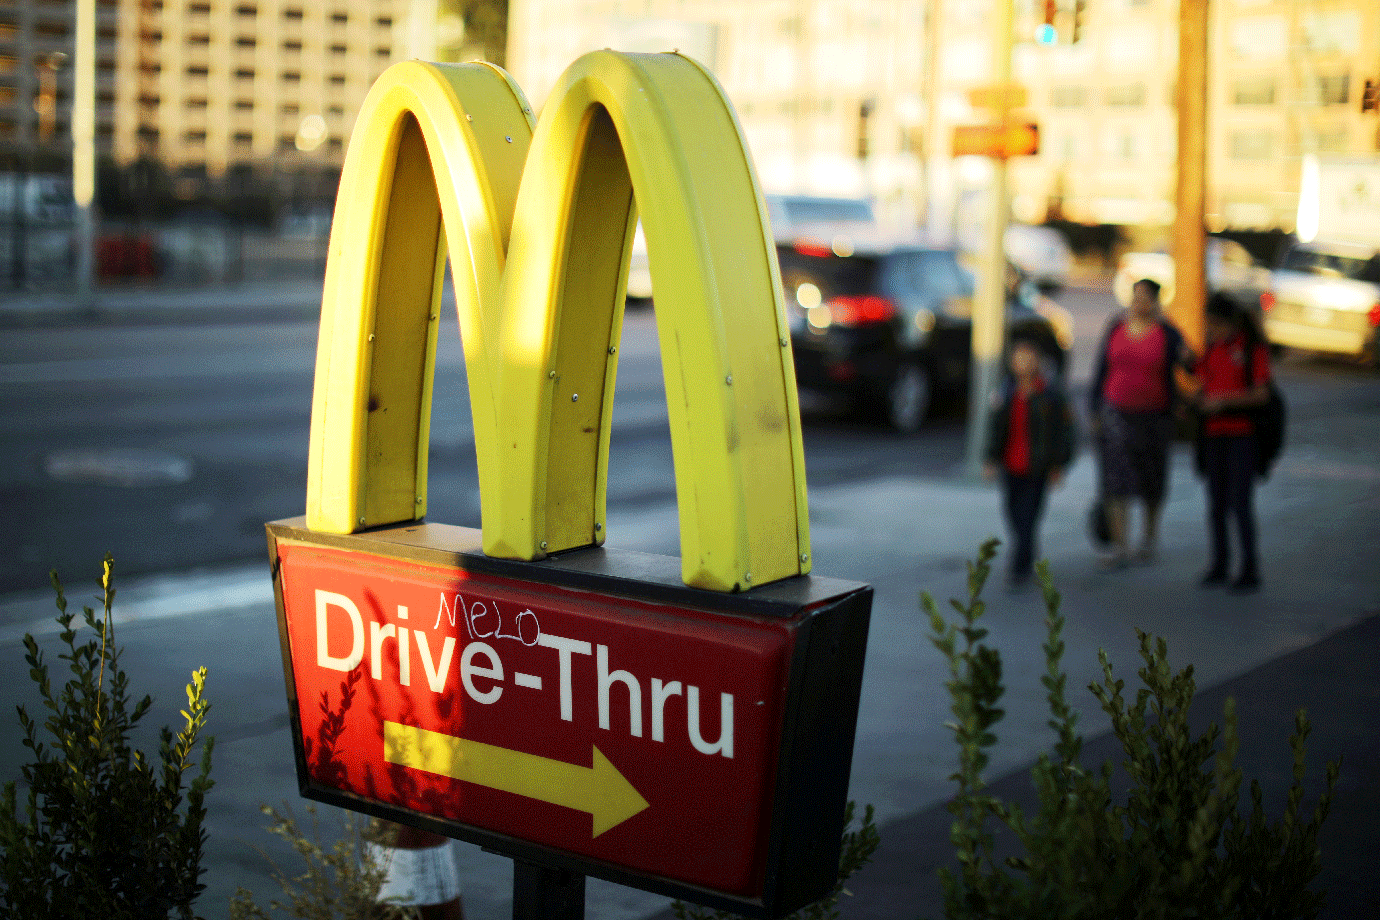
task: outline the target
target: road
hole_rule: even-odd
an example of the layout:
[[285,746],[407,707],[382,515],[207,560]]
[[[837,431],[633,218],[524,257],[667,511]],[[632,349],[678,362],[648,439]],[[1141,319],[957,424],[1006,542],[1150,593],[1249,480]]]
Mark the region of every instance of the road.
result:
[[[136,689],[174,707],[190,668],[209,663],[219,784],[213,793],[209,889],[198,910],[217,920],[235,883],[249,883],[262,898],[274,893],[257,848],[278,856],[256,807],[296,796],[263,536],[263,522],[303,511],[315,324],[277,319],[9,329],[0,338],[0,495],[9,520],[0,537],[0,653],[18,662],[17,636],[53,610],[43,590],[50,567],[76,582],[95,572],[102,552],[113,551],[122,583],[122,638]],[[1086,450],[1050,507],[1044,544],[1067,595],[1070,686],[1085,686],[1101,646],[1125,666],[1135,660],[1133,625],[1169,638],[1175,663],[1194,661],[1201,687],[1235,676],[1380,609],[1380,584],[1373,576],[1380,480],[1373,435],[1380,410],[1380,376],[1339,362],[1290,356],[1278,368],[1291,406],[1291,441],[1279,471],[1262,492],[1267,592],[1247,607],[1208,606],[1189,585],[1202,556],[1201,496],[1181,453],[1176,459],[1161,565],[1109,578],[1096,572],[1079,524],[1093,477]],[[942,599],[961,590],[964,563],[982,538],[1001,529],[992,489],[960,480],[964,420],[957,409],[940,414],[915,438],[901,438],[821,404],[807,403],[804,432],[816,571],[871,582],[877,589],[853,776],[853,796],[877,805],[881,821],[897,819],[944,798],[951,769],[941,668],[924,639],[915,601],[921,587]],[[629,313],[622,346],[609,479],[609,544],[664,553],[677,552],[673,480],[653,316]],[[478,525],[474,460],[458,335],[443,331],[432,428],[430,509],[433,521]],[[1025,762],[1049,742],[1037,683],[1042,667],[1038,603],[1029,596],[993,600],[990,617],[1012,688],[994,775]],[[461,847],[470,920],[504,917],[511,876],[506,860]],[[1107,285],[1070,289],[1060,299],[1076,316],[1074,389],[1085,385],[1094,344],[1112,303]],[[642,918],[665,902],[629,890],[591,881],[590,916]],[[14,776],[23,754],[11,730],[0,735],[0,780]],[[1106,723],[1084,699],[1086,732]],[[25,695],[11,680],[0,713]]]

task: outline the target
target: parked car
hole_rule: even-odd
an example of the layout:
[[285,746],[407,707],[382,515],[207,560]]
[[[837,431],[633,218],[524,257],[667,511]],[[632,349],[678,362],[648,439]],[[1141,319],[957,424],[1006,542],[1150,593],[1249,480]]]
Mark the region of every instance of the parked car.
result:
[[[859,408],[878,414],[898,432],[918,431],[936,395],[966,395],[970,372],[974,281],[955,250],[908,242],[866,242],[840,234],[827,241],[810,238],[778,243],[778,256],[792,338],[797,382],[802,389],[847,394]],[[1050,375],[1062,378],[1072,340],[1072,316],[1028,283],[1018,283],[1008,298],[1007,326],[1009,337],[1034,340],[1048,358]]]
[[1013,265],[1043,291],[1054,293],[1067,284],[1071,270],[1072,252],[1061,232],[1051,227],[1023,224],[1012,224],[1007,227],[1004,237],[1004,247],[1007,258]]
[[773,232],[778,242],[792,238],[808,229],[818,232],[830,229],[841,231],[876,227],[876,218],[871,202],[865,199],[799,195],[766,195],[766,205]]
[[[1270,287],[1270,270],[1256,262],[1245,248],[1235,241],[1219,237],[1208,237],[1205,255],[1206,285],[1209,293],[1219,292],[1229,296],[1240,308],[1254,312],[1259,309],[1261,294]],[[1114,296],[1124,306],[1129,305],[1132,285],[1144,277],[1161,283],[1161,300],[1167,304],[1173,299],[1175,286],[1175,270],[1173,258],[1167,252],[1128,252],[1121,257],[1113,284]]]
[[1316,241],[1291,247],[1272,276],[1270,288],[1262,295],[1261,305],[1266,336],[1273,344],[1360,357],[1374,363],[1380,362],[1380,251],[1374,247],[1348,243]]
[[[871,203],[865,199],[796,195],[766,195],[766,201],[771,228],[777,240],[787,239],[808,229],[813,232],[847,231],[875,227],[876,222]],[[653,297],[653,287],[644,232],[640,220],[634,233],[626,290],[629,306],[646,305]]]

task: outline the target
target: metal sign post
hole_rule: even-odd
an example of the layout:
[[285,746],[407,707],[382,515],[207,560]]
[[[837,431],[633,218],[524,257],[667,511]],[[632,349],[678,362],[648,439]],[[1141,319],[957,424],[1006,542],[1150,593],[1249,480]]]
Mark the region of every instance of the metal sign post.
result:
[[[596,52],[575,62],[554,90],[539,124],[508,75],[489,65],[398,64],[381,76],[363,106],[345,163],[331,239],[317,359],[305,517],[267,525],[300,787],[304,795],[477,844],[516,859],[514,916],[581,917],[585,874],[765,918],[784,915],[828,893],[836,875],[872,592],[866,585],[810,576],[808,514],[794,377],[779,277],[761,194],[732,111],[712,75],[684,56]],[[681,531],[681,560],[604,549],[608,441],[629,244],[640,211],[655,279]],[[470,388],[481,493],[482,531],[424,522],[431,386],[442,273],[450,256]]]

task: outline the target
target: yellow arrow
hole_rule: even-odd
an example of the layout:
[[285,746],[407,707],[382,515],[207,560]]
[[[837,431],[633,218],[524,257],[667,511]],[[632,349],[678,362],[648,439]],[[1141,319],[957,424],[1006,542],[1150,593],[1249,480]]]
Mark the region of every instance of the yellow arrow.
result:
[[385,720],[384,751],[385,761],[592,814],[594,838],[649,807],[648,803],[598,749],[593,747],[593,766],[589,768]]

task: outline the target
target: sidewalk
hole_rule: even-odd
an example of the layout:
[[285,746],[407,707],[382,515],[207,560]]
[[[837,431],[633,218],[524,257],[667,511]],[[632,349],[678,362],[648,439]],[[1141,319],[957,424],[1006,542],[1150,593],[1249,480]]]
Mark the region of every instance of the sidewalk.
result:
[[76,322],[231,322],[253,318],[270,319],[289,317],[314,318],[319,315],[323,279],[301,277],[270,281],[256,281],[200,287],[131,284],[97,288],[93,304],[87,307],[78,306],[71,291],[35,292],[0,291],[0,327],[61,325]]

